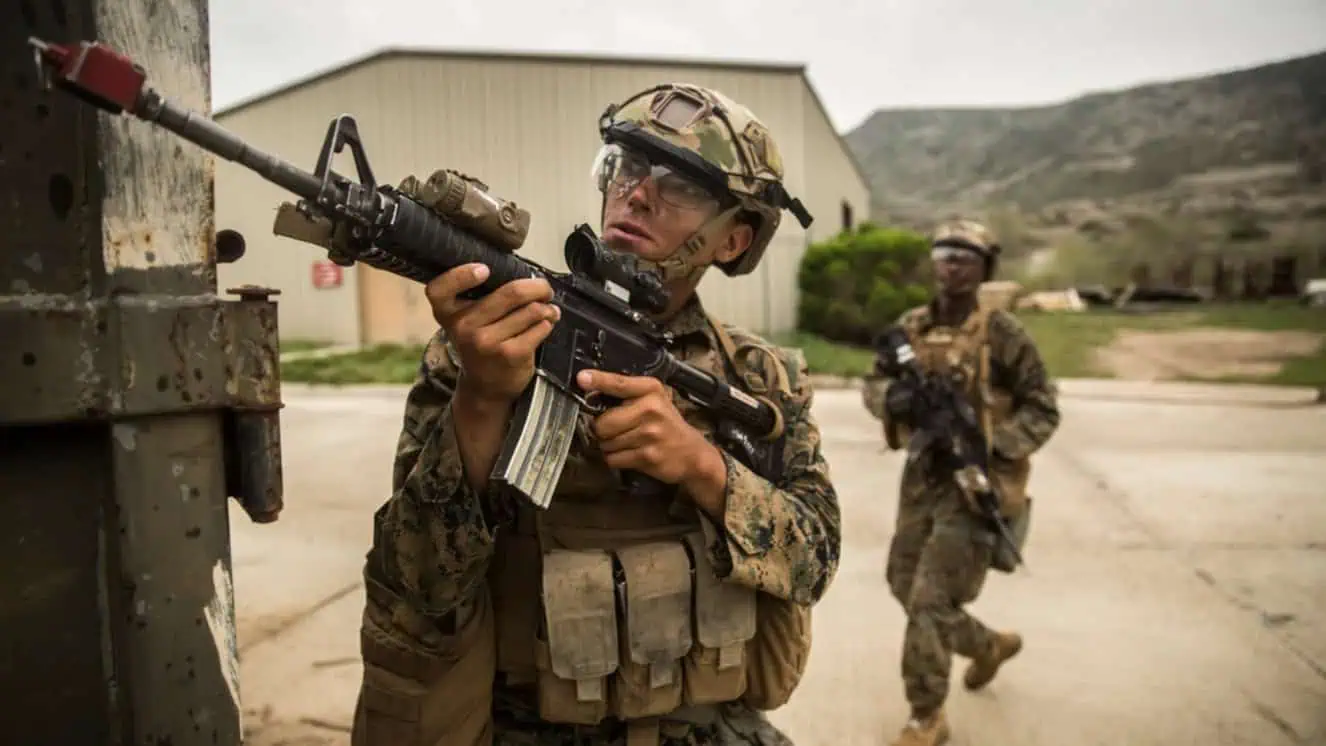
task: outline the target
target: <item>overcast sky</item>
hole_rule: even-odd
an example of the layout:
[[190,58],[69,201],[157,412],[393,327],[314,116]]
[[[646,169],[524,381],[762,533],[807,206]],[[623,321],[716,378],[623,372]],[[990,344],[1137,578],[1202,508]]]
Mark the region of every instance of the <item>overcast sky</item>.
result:
[[854,127],[878,107],[1045,103],[1092,91],[1194,75],[1326,50],[1326,0],[667,0],[637,3],[598,0],[211,0],[213,106],[219,108],[387,45],[802,62],[840,131]]

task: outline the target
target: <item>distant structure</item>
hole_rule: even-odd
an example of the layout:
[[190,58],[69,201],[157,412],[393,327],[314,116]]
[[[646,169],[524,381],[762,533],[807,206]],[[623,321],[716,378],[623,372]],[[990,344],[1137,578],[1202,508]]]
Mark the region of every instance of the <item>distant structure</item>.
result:
[[1267,256],[1234,251],[1190,256],[1157,265],[1147,262],[1136,263],[1129,272],[1130,282],[1141,288],[1163,288],[1182,291],[1199,289],[1214,300],[1260,300],[1300,296],[1309,281],[1326,271],[1326,249],[1303,248],[1286,249]]
[[[783,152],[790,192],[801,199],[816,219],[808,231],[786,216],[761,268],[744,278],[706,278],[699,291],[708,308],[725,319],[762,332],[777,332],[795,328],[797,267],[806,246],[870,218],[869,184],[829,119],[802,65],[386,49],[215,113],[219,123],[262,148],[311,171],[330,119],[345,112],[355,116],[377,182],[395,184],[410,173],[425,179],[434,169],[452,168],[480,179],[495,193],[531,211],[533,225],[521,254],[560,271],[565,237],[579,221],[598,227],[599,198],[590,181],[590,165],[599,145],[595,124],[606,105],[653,84],[677,80],[715,87],[751,108],[773,131]],[[274,212],[286,193],[226,161],[216,162],[216,227],[240,230],[250,250],[239,262],[218,267],[220,288],[250,283],[279,288],[280,329],[283,338],[323,340],[338,344],[423,342],[436,328],[419,287],[366,265],[338,271],[314,247],[271,235]],[[335,157],[337,171],[351,177],[355,170],[348,150]]]

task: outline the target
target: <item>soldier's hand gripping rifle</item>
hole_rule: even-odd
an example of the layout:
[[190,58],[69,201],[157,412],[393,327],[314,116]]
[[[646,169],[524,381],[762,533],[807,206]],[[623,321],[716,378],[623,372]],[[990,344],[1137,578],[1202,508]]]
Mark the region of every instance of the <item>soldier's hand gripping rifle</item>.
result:
[[[558,273],[515,254],[529,229],[529,214],[514,204],[491,196],[483,184],[452,171],[439,171],[424,185],[409,177],[399,188],[375,183],[354,120],[346,114],[331,121],[313,174],[254,148],[207,117],[175,104],[145,85],[146,72],[133,61],[93,41],[64,46],[30,38],[45,83],[54,85],[111,114],[127,113],[160,126],[227,160],[237,162],[301,198],[296,204],[281,204],[273,232],[326,248],[331,260],[346,266],[360,262],[424,284],[458,265],[476,262],[489,266],[489,278],[463,296],[476,299],[515,279],[541,277],[550,283],[561,317],[536,354],[536,376],[519,401],[491,477],[517,490],[534,505],[546,508],[558,483],[582,409],[598,414],[613,402],[584,392],[575,382],[578,371],[589,368],[656,378],[718,416],[722,433],[749,451],[750,439],[778,437],[783,419],[770,401],[754,398],[703,371],[679,361],[665,349],[670,339],[645,314],[664,310],[670,298],[655,276],[637,270],[633,259],[609,251],[586,225],[577,226],[564,243],[565,257],[571,272]],[[330,169],[331,157],[349,146],[360,178],[357,184]],[[636,473],[635,483],[658,484]]]
[[931,466],[949,472],[970,503],[990,522],[1018,564],[1025,564],[1013,535],[1000,510],[1000,500],[990,476],[987,443],[976,412],[954,382],[940,373],[924,371],[917,362],[905,331],[896,325],[882,333],[876,343],[882,363],[880,372],[894,378],[911,391],[907,425],[914,431],[908,444],[909,458],[929,458]]

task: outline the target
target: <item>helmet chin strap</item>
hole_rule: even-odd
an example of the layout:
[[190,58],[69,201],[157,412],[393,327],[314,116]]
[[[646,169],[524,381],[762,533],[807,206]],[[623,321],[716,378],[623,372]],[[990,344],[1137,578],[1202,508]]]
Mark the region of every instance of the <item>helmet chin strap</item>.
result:
[[740,208],[735,206],[715,215],[702,225],[683,242],[673,254],[659,261],[638,260],[641,268],[652,272],[665,283],[681,279],[696,279],[710,266],[709,262],[698,263],[697,259],[727,226],[730,220],[736,215]]
[[[705,222],[680,245],[678,249],[665,259],[655,261],[636,257],[639,269],[652,273],[662,282],[666,284],[679,280],[696,280],[710,267],[709,263],[696,262],[696,257],[700,256],[704,250],[728,224],[740,210],[739,204],[718,213]],[[600,222],[601,226],[606,208],[606,195],[601,201]]]

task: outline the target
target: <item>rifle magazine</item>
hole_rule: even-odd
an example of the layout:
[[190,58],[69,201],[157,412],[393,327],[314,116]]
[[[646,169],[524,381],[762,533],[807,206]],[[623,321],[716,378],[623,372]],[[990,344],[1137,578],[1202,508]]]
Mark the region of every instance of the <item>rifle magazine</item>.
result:
[[500,485],[512,488],[537,508],[547,508],[561,477],[578,422],[580,403],[575,397],[561,390],[542,376],[536,375],[517,405],[491,476]]

